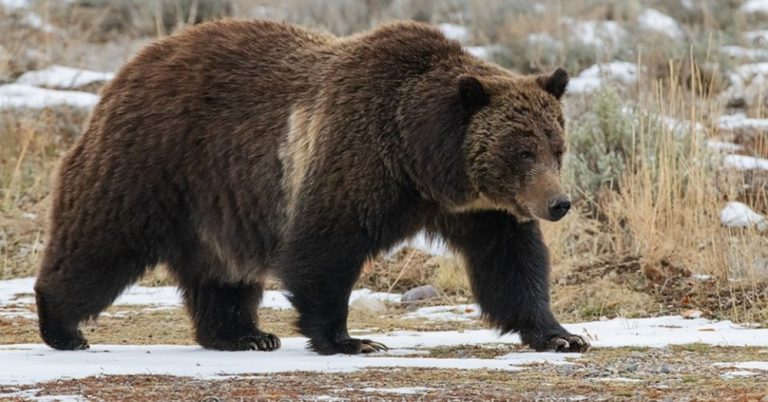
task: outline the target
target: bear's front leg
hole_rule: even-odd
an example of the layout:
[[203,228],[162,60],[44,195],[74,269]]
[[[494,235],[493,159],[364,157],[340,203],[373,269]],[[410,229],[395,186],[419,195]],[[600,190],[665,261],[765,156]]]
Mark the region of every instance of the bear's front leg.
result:
[[516,218],[503,212],[489,211],[444,216],[438,221],[435,229],[441,233],[449,243],[465,256],[474,295],[481,308],[483,316],[504,333],[515,332],[519,333],[523,342],[538,351],[553,350],[560,352],[583,352],[589,349],[589,342],[583,337],[571,334],[559,324],[550,309],[549,286],[549,264],[548,249],[544,243],[537,221],[518,222]]

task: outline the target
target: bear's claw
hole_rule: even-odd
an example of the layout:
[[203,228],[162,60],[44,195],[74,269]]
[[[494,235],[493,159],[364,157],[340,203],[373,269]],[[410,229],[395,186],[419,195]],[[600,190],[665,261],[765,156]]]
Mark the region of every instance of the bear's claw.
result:
[[555,352],[564,353],[569,353],[573,352],[577,353],[586,352],[591,346],[587,340],[578,335],[568,334],[557,335],[550,339],[550,349],[554,349]]
[[256,335],[248,337],[247,342],[249,342],[249,346],[250,350],[268,351],[272,351],[280,348],[281,344],[280,339],[276,336],[272,334],[264,332],[262,332]]
[[359,341],[361,341],[361,346],[360,353],[371,353],[390,350],[387,346],[381,343],[370,340],[364,339]]
[[324,355],[330,355],[340,353],[353,355],[363,353],[363,354],[372,353],[389,350],[387,346],[381,343],[366,339],[347,338],[328,343],[320,343],[310,342],[310,347],[317,352]]

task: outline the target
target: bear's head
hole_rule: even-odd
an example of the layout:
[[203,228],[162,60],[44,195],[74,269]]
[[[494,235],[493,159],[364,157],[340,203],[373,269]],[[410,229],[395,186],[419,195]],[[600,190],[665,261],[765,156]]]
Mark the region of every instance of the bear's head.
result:
[[562,69],[541,76],[518,76],[496,68],[472,73],[451,74],[443,71],[434,71],[410,88],[409,102],[402,104],[399,113],[407,167],[424,194],[452,212],[484,210],[504,210],[523,220],[535,218],[557,221],[567,213],[572,203],[561,187],[560,174],[565,147],[564,134],[564,119],[560,101],[568,84],[568,74]]
[[567,213],[571,206],[570,199],[563,191],[560,180],[560,171],[565,150],[564,131],[564,120],[560,100],[565,92],[569,75],[562,69],[557,69],[554,73],[537,77],[487,78],[465,75],[460,76],[457,81],[457,90],[462,101],[462,105],[472,113],[465,135],[466,167],[470,183],[477,196],[463,207],[486,209],[506,209],[521,218],[536,218],[557,221]]

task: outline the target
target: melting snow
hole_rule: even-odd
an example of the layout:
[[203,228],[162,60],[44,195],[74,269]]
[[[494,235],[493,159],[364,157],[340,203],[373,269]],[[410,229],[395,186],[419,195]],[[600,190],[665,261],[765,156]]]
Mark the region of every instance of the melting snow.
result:
[[[316,371],[331,372],[350,371],[370,367],[418,367],[433,368],[517,370],[528,364],[543,362],[563,365],[568,355],[552,353],[518,352],[495,359],[468,358],[464,359],[441,359],[425,357],[398,357],[381,353],[374,356],[321,356],[306,350],[306,338],[296,337],[282,339],[283,348],[273,352],[222,352],[205,350],[195,346],[169,345],[93,345],[89,351],[68,352],[56,351],[40,344],[6,345],[0,346],[0,362],[14,370],[0,372],[0,384],[27,384],[64,378],[81,378],[93,375],[124,374],[164,374],[205,378],[224,378],[228,375],[250,373],[254,374],[293,371]],[[728,346],[768,346],[768,329],[752,329],[726,321],[712,321],[704,319],[687,320],[679,316],[640,319],[620,319],[564,325],[570,331],[587,336],[595,347],[635,346],[640,347],[662,347],[672,344],[701,343]],[[499,336],[495,331],[487,330],[424,332],[402,331],[371,337],[398,350],[449,346],[512,343],[520,342],[516,335]]]
[[633,63],[618,61],[609,63],[594,65],[583,71],[577,76],[571,79],[568,86],[568,91],[572,93],[588,93],[594,91],[604,84],[605,80],[615,80],[629,86],[637,81],[637,66]]
[[528,45],[533,46],[559,47],[561,46],[561,42],[553,37],[549,33],[543,32],[539,33],[532,33],[527,36],[527,41]]
[[627,36],[627,31],[618,23],[614,21],[598,21],[594,20],[576,21],[570,18],[563,18],[563,22],[570,27],[574,39],[588,46],[619,48],[622,40]]
[[720,48],[722,52],[727,55],[734,58],[759,59],[768,57],[768,50],[747,48],[739,46],[724,46]]
[[647,31],[651,31],[663,34],[673,39],[682,40],[685,35],[683,30],[679,24],[675,19],[652,8],[645,9],[639,16],[637,20],[640,27]]
[[10,11],[18,9],[28,8],[30,5],[30,0],[0,0],[0,6]]
[[58,29],[49,23],[45,21],[42,17],[35,13],[29,12],[23,18],[22,22],[28,26],[42,31],[46,33],[53,33],[58,31]]
[[438,25],[438,28],[447,38],[459,41],[460,42],[466,42],[469,37],[469,30],[465,27],[460,25],[447,23],[442,23]]
[[732,362],[714,363],[714,366],[718,367],[731,368],[743,369],[754,370],[761,370],[768,371],[768,361],[748,361],[746,362]]
[[759,45],[763,46],[768,45],[768,30],[758,30],[756,31],[749,31],[744,33],[745,39],[755,45]]
[[474,56],[486,60],[492,59],[495,54],[501,52],[502,48],[498,45],[487,45],[485,46],[473,46],[465,47],[465,50]]
[[741,10],[747,13],[768,13],[768,0],[750,0],[742,5]]
[[80,87],[97,82],[109,81],[114,77],[113,73],[93,71],[63,66],[58,65],[54,65],[43,70],[26,72],[17,79],[17,83],[26,85],[50,87],[60,89],[67,89]]
[[6,393],[0,393],[0,400],[21,399],[26,401],[45,402],[84,402],[88,399],[80,395],[46,395],[38,396],[39,393],[44,390],[37,388],[39,389],[32,389],[17,391]]
[[558,354],[520,353],[520,358],[516,360],[486,359],[447,359],[420,357],[356,356],[339,355],[321,356],[306,350],[306,338],[283,338],[281,349],[271,352],[225,352],[206,350],[196,346],[156,345],[143,346],[135,345],[94,345],[89,351],[73,352],[54,351],[43,345],[10,345],[0,346],[0,358],[6,366],[14,367],[14,371],[0,373],[0,384],[27,384],[57,379],[80,378],[97,375],[142,374],[188,376],[211,379],[221,379],[223,375],[250,373],[256,374],[297,371],[332,372],[346,372],[373,367],[407,367],[426,368],[520,370],[523,365],[544,361],[563,361],[567,355]]
[[56,106],[69,106],[81,108],[91,108],[98,103],[99,97],[92,93],[76,91],[63,91],[39,88],[34,86],[19,84],[8,84],[0,86],[0,109],[7,108],[30,108],[37,109]]
[[739,202],[729,202],[720,213],[720,218],[723,225],[730,227],[748,227],[755,225],[758,230],[761,231],[768,229],[768,221],[767,219],[744,204]]
[[752,129],[764,129],[768,130],[768,119],[748,118],[743,112],[730,115],[725,115],[718,118],[717,123],[718,127],[722,130],[732,130],[745,128]]
[[743,147],[737,144],[715,140],[707,140],[707,146],[711,149],[718,151],[730,152],[739,151],[743,149]]
[[[112,304],[127,306],[133,305],[144,306],[150,306],[156,308],[173,308],[182,306],[182,300],[178,288],[174,286],[151,287],[137,286],[131,286]],[[30,277],[0,281],[0,306],[11,304],[18,305],[29,305],[34,304],[33,288],[35,279]],[[369,289],[359,289],[353,291],[350,297],[350,304],[363,299],[377,300],[382,302],[399,303],[402,294],[392,293],[374,292]],[[284,291],[265,291],[260,307],[276,309],[293,309]]]
[[480,319],[480,309],[478,305],[474,304],[464,304],[460,305],[448,305],[423,307],[411,312],[407,312],[403,318],[408,319],[425,319],[433,321],[466,321]]
[[768,170],[768,159],[759,158],[755,157],[740,155],[728,155],[724,157],[724,166],[730,168],[734,168],[740,170],[751,170],[753,169]]

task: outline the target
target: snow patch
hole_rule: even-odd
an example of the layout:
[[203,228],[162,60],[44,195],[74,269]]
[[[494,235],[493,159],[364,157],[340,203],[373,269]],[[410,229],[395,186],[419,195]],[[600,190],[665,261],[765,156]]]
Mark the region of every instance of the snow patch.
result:
[[752,59],[760,59],[768,57],[768,50],[760,49],[745,48],[745,47],[729,45],[721,47],[721,52],[733,58]]
[[673,18],[657,10],[650,8],[643,11],[638,17],[637,21],[641,29],[658,33],[665,35],[673,39],[680,40],[684,39],[685,34],[679,23]]
[[80,87],[93,83],[108,81],[114,78],[114,74],[107,72],[101,72],[81,69],[57,65],[54,65],[45,69],[41,70],[27,72],[21,75],[17,80],[17,84],[22,84],[36,86],[41,86],[59,89],[68,89]]
[[24,17],[22,21],[27,26],[37,29],[46,33],[53,33],[58,31],[58,29],[49,23],[45,21],[42,17],[35,13],[29,12]]
[[[746,370],[757,370],[768,371],[768,361],[747,361],[745,362],[728,362],[714,363],[713,366],[717,367],[728,368],[732,368]],[[755,374],[754,372],[750,372],[748,373]]]
[[622,40],[627,37],[628,33],[620,24],[614,21],[604,21],[592,20],[576,21],[570,18],[563,18],[563,22],[570,27],[574,39],[586,45],[591,46],[614,49],[619,47]]
[[31,0],[0,0],[0,6],[4,8],[8,11],[11,11],[19,9],[25,9],[29,8],[31,4]]
[[549,33],[543,32],[538,33],[532,33],[528,35],[526,40],[529,46],[559,47],[561,46],[561,42],[553,37]]
[[406,313],[403,317],[405,319],[426,319],[432,321],[467,321],[480,319],[481,313],[480,307],[475,304],[464,304],[460,305],[448,305],[423,307],[411,312]]
[[733,371],[729,371],[722,374],[721,375],[722,378],[729,379],[748,377],[754,376],[758,374],[757,373],[752,371],[740,370],[737,370]]
[[724,166],[728,168],[733,168],[739,170],[754,170],[752,169],[768,170],[768,159],[754,157],[741,155],[728,155],[724,157]]
[[460,25],[448,23],[440,23],[437,28],[449,39],[456,40],[463,43],[468,41],[469,37],[469,32],[468,28]]
[[[419,356],[415,357],[392,356],[382,353],[371,356],[321,356],[306,350],[306,338],[283,338],[281,349],[270,353],[209,351],[196,346],[170,345],[93,345],[89,351],[67,352],[57,351],[40,344],[0,345],[0,359],[6,367],[15,368],[0,373],[0,384],[29,384],[49,380],[116,374],[163,374],[211,379],[229,378],[237,374],[258,374],[295,371],[345,372],[371,367],[410,367],[464,369],[519,370],[528,364],[544,362],[552,364],[567,364],[565,358],[579,354],[567,354],[524,352],[512,353],[496,359],[467,358],[463,359],[439,359]],[[585,335],[595,347],[663,347],[668,345],[698,343],[726,346],[768,346],[768,329],[753,329],[726,321],[713,321],[702,318],[687,320],[678,315],[640,319],[618,319],[564,325],[570,332]],[[512,335],[499,336],[497,332],[489,330],[423,332],[399,331],[371,338],[398,350],[449,346],[512,343],[519,343],[519,337]],[[735,367],[743,369],[762,369],[764,362],[744,362]]]
[[[459,369],[467,370],[478,369],[504,370],[511,371],[520,370],[522,365],[543,361],[540,353],[521,353],[522,357],[515,361],[494,359],[446,359],[422,357],[412,358],[403,357],[346,355],[321,356],[306,350],[306,338],[283,338],[281,349],[269,353],[247,352],[223,352],[207,350],[195,346],[169,345],[93,345],[88,351],[76,352],[55,351],[43,345],[0,345],[0,358],[7,366],[16,367],[13,371],[0,373],[0,384],[29,384],[60,379],[74,379],[97,375],[141,374],[187,376],[206,379],[224,379],[227,375],[249,373],[255,374],[300,371],[323,372],[348,372],[366,368],[401,367]],[[563,361],[567,355],[552,354],[552,361]]]
[[750,0],[742,5],[741,10],[746,13],[768,13],[768,0]]
[[750,31],[743,33],[746,40],[754,45],[764,46],[768,45],[768,30],[758,30],[754,31]]
[[768,119],[749,118],[743,113],[738,113],[719,117],[717,121],[717,125],[719,129],[724,130],[749,129],[764,130],[768,130]]
[[[174,286],[148,287],[135,285],[129,288],[117,298],[113,305],[124,306],[149,306],[154,309],[163,308],[174,308],[183,306],[182,299],[178,288]],[[0,308],[10,304],[21,305],[31,305],[35,303],[33,292],[35,278],[30,277],[0,281]],[[350,304],[367,300],[373,300],[390,303],[398,303],[403,295],[396,293],[373,292],[369,289],[359,289],[352,292],[349,300]],[[265,292],[260,307],[276,309],[289,309],[293,308],[285,292],[272,290]]]
[[740,145],[729,142],[725,142],[716,140],[707,140],[707,147],[711,149],[716,151],[729,152],[734,152],[742,150],[744,148]]
[[579,75],[571,79],[568,86],[568,92],[575,93],[588,93],[593,92],[608,81],[616,81],[626,85],[634,84],[637,80],[638,71],[637,66],[633,63],[618,61],[614,62],[594,65],[581,72]]
[[84,396],[76,395],[47,395],[37,396],[43,390],[38,388],[32,389],[17,391],[6,393],[0,393],[0,400],[21,399],[26,401],[45,402],[85,402],[88,400]]
[[720,212],[720,218],[723,225],[730,227],[749,227],[754,225],[760,232],[768,229],[768,221],[767,219],[744,204],[739,202],[728,202],[724,209]]
[[728,100],[734,100],[738,99],[745,100],[749,103],[755,103],[760,102],[760,96],[764,95],[766,86],[768,88],[768,62],[762,62],[760,63],[753,63],[743,64],[735,68],[727,75],[730,86],[720,95]]
[[99,97],[92,93],[76,91],[63,91],[39,88],[34,86],[19,84],[8,84],[0,86],[0,109],[15,108],[27,108],[38,109],[57,106],[70,106],[80,108],[92,108],[98,103]]
[[483,46],[471,46],[465,47],[465,50],[472,55],[481,59],[487,60],[491,60],[494,56],[502,51],[502,47],[498,45],[487,45]]

